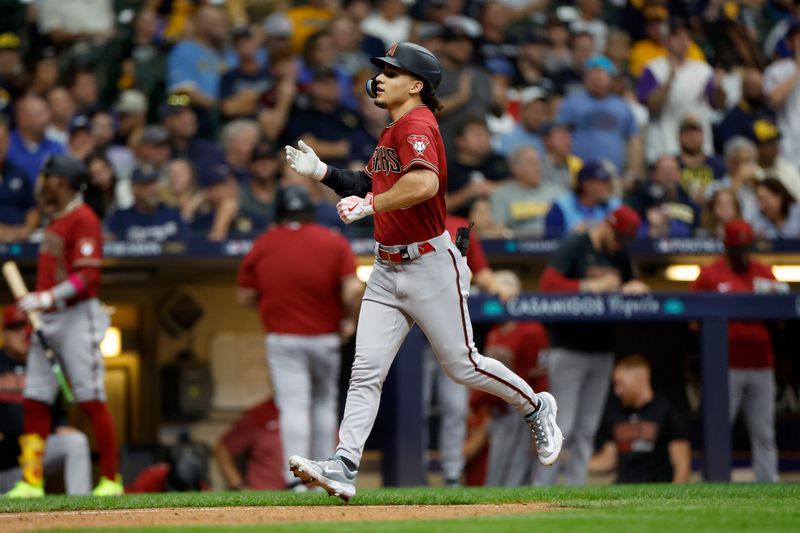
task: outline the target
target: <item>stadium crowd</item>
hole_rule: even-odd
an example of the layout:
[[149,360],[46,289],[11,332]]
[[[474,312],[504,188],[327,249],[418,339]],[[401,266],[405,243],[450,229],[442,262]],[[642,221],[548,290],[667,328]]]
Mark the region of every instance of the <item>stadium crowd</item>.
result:
[[306,185],[318,206],[318,220],[351,236],[369,236],[369,223],[345,228],[335,214],[333,193],[292,173],[284,163],[281,146],[303,140],[332,165],[354,168],[365,166],[387,117],[364,93],[364,82],[375,73],[368,60],[399,40],[417,41],[436,53],[443,65],[441,128],[448,145],[448,211],[472,219],[482,237],[556,237],[589,227],[622,202],[633,206],[643,219],[639,237],[720,236],[724,223],[741,215],[761,238],[800,238],[800,3],[795,1],[665,0],[549,2],[545,0],[311,0],[307,2],[167,0],[6,0],[0,30],[0,241],[28,240],[40,225],[34,193],[39,166],[50,154],[67,153],[85,162],[90,180],[83,196],[103,220],[108,238],[131,240],[173,240],[195,235],[213,240],[255,236],[273,221],[275,189],[280,182]]
[[[440,58],[444,72],[437,92],[445,107],[438,116],[448,156],[447,210],[453,215],[470,219],[481,238],[556,238],[586,234],[582,258],[603,234],[620,230],[610,217],[622,206],[638,238],[705,236],[731,240],[740,218],[747,222],[746,247],[756,238],[800,238],[800,1],[664,0],[577,0],[567,3],[544,0],[233,0],[0,0],[5,14],[0,21],[0,243],[38,238],[43,223],[36,197],[38,171],[50,155],[65,153],[84,162],[88,179],[82,197],[103,221],[106,238],[131,241],[254,238],[275,222],[280,186],[303,186],[316,207],[313,219],[350,237],[371,236],[371,218],[345,227],[335,209],[336,198],[327,188],[288,169],[282,147],[303,140],[328,164],[357,170],[366,166],[389,115],[372,104],[363,86],[376,73],[368,58],[382,55],[394,42],[408,40],[423,44]],[[490,340],[529,380],[554,380],[553,361],[538,360],[540,348],[565,348],[532,325],[506,324],[493,331]],[[597,397],[605,398],[612,376],[618,411],[642,409],[652,401],[647,362],[635,357],[614,365],[606,349]],[[659,481],[686,481],[689,469],[685,424],[663,405],[651,415],[669,427],[668,438],[657,443]],[[649,466],[632,463],[618,440],[603,427],[604,455],[591,459],[588,448],[600,424],[599,406],[594,420],[585,424],[586,445],[575,483],[585,483],[587,468],[621,467],[620,478],[648,481]],[[468,463],[482,450],[489,466],[499,461],[486,455],[486,442],[504,436],[504,412],[484,404],[484,418],[468,438],[464,454]],[[231,488],[247,485],[228,457],[252,444],[232,433],[215,449]],[[572,272],[572,263],[555,261],[550,268],[573,290],[587,290],[584,272]],[[537,474],[523,469],[519,480],[508,480],[484,465],[484,475],[497,484],[528,483]],[[759,480],[775,481],[778,470],[771,456]],[[272,406],[254,410],[251,418],[275,417]],[[624,290],[618,278],[593,291]]]

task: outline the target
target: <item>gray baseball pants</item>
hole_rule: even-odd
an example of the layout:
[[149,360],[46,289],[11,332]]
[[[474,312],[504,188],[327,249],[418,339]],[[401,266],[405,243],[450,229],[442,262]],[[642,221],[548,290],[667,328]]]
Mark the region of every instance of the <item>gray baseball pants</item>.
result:
[[280,413],[279,423],[284,459],[284,476],[288,485],[294,478],[288,468],[288,457],[296,454],[306,457],[326,457],[335,446],[338,417],[338,386],[341,363],[341,342],[338,334],[329,334],[310,336],[271,333],[266,336],[267,363],[272,383],[274,399]]
[[463,448],[467,432],[467,419],[469,404],[469,390],[464,386],[455,382],[446,375],[437,361],[431,348],[427,345],[423,351],[423,449],[428,450],[429,439],[428,420],[430,416],[432,398],[434,388],[436,389],[439,412],[439,446],[441,466],[445,480],[460,481],[465,462]]
[[608,394],[613,363],[613,353],[590,353],[559,348],[550,348],[548,355],[548,376],[550,391],[558,400],[557,422],[565,437],[565,459],[550,468],[537,469],[534,479],[534,485],[551,485],[556,483],[560,466],[564,471],[564,483],[568,485],[585,485],[588,472],[588,463],[594,449],[594,438],[599,426]]
[[777,453],[775,438],[775,399],[776,389],[773,368],[766,369],[729,369],[730,408],[729,413],[732,424],[741,406],[750,436],[753,468],[756,480],[760,482],[778,482]]
[[[50,476],[63,472],[66,495],[88,495],[91,491],[91,465],[89,443],[85,434],[77,431],[49,434],[46,444],[43,462],[45,476]],[[0,471],[0,494],[4,494],[14,486],[16,482],[22,480],[22,474],[20,466]]]
[[465,261],[446,232],[430,241],[435,251],[420,256],[417,242],[409,246],[409,254],[415,260],[397,264],[377,258],[362,301],[356,340],[356,350],[343,420],[340,428],[337,454],[358,465],[367,439],[377,415],[383,383],[402,342],[415,322],[421,327],[446,375],[454,381],[501,397],[523,415],[533,412],[539,402],[530,386],[501,363],[478,353],[472,338],[472,330],[466,302],[469,292],[469,271]]
[[[94,400],[105,401],[104,364],[99,346],[110,323],[108,315],[101,307],[99,300],[93,298],[60,310],[42,314],[42,332],[49,346],[61,356],[62,367],[68,379],[77,402]],[[59,391],[59,387],[38,337],[33,336],[27,362],[25,397],[52,405]]]

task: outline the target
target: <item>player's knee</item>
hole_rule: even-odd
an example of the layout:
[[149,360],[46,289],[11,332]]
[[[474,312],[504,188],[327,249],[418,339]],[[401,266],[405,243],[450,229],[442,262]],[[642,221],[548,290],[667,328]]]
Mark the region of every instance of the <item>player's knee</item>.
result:
[[458,361],[455,362],[441,365],[446,375],[455,382],[462,385],[469,385],[475,371],[471,365]]
[[66,433],[60,433],[59,436],[63,441],[68,454],[78,454],[87,453],[89,449],[89,442],[87,437],[82,431],[71,431]]
[[352,367],[350,384],[354,384],[374,386],[380,385],[385,377],[385,373],[382,373],[380,368],[364,361],[356,361]]

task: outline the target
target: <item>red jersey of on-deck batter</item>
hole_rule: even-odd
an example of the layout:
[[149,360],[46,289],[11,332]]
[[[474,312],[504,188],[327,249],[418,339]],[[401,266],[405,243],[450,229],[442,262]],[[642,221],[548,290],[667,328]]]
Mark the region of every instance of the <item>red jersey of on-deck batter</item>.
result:
[[[769,331],[762,321],[753,321],[731,320],[728,327],[729,349],[729,367],[738,369],[757,368],[771,368],[774,364],[773,348]],[[753,293],[754,279],[759,278],[771,280],[775,279],[769,266],[750,259],[748,271],[736,274],[730,267],[724,257],[702,268],[699,277],[689,286],[694,291],[715,291],[721,293]]]
[[387,245],[401,245],[428,240],[444,233],[445,205],[445,194],[447,186],[447,168],[443,142],[434,114],[424,105],[413,109],[386,127],[365,170],[372,179],[372,191],[375,196],[388,190],[406,173],[415,168],[424,168],[434,171],[439,179],[439,187],[436,195],[425,201],[407,208],[386,212],[374,213],[375,241]]
[[[86,204],[80,204],[73,209],[52,219],[45,230],[44,237],[39,249],[36,291],[50,290],[56,285],[64,281],[79,270],[89,268],[100,270],[102,257],[102,234],[101,223],[93,211]],[[76,301],[88,299],[97,296],[100,284],[99,275],[86,277],[87,287],[72,300]]]

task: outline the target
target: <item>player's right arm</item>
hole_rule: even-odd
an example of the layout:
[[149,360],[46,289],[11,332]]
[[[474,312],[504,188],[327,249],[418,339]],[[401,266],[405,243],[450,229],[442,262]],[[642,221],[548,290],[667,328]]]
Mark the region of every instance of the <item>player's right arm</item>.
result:
[[614,470],[617,465],[617,449],[616,444],[612,441],[607,441],[599,451],[591,457],[589,464],[589,471],[593,473],[608,473]]

